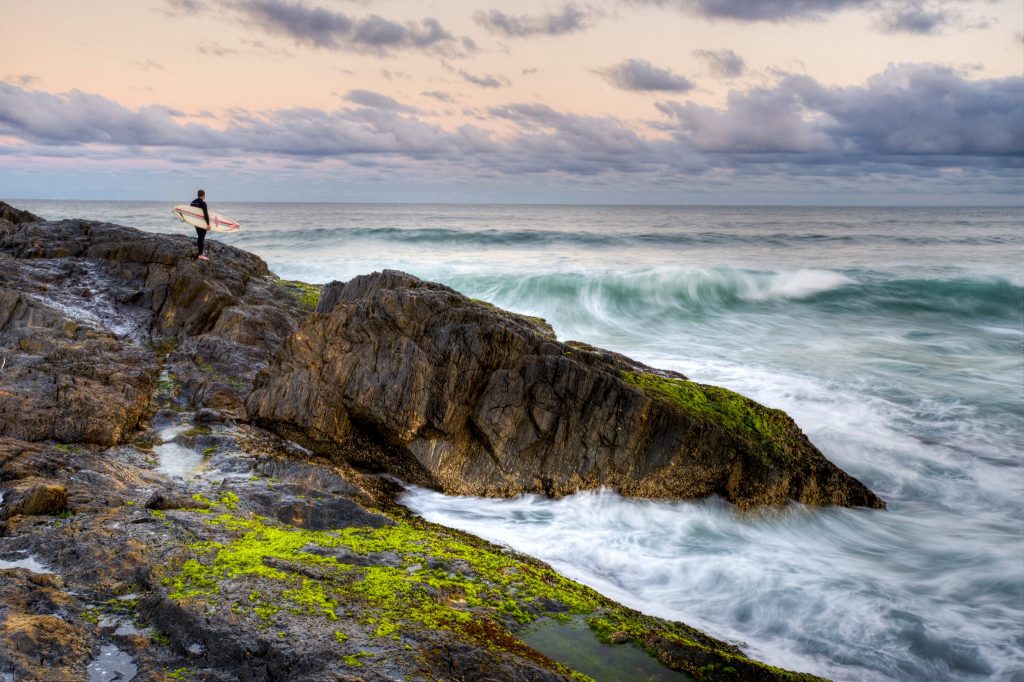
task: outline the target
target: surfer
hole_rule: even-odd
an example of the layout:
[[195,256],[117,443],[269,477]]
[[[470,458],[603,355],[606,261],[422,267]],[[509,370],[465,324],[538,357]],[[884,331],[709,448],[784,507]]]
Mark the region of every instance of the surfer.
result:
[[197,193],[197,198],[192,201],[190,205],[197,208],[202,208],[207,228],[203,228],[196,226],[198,254],[197,259],[202,260],[209,260],[204,254],[204,245],[205,237],[210,225],[209,211],[205,199],[205,190],[199,189]]

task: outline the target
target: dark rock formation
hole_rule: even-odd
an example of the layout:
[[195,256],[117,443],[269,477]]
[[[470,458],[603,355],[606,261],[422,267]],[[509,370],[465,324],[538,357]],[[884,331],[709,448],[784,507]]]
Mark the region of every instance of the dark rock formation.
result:
[[0,520],[17,515],[47,515],[54,514],[66,508],[68,499],[66,488],[61,484],[51,480],[33,477],[15,481],[5,485],[0,486],[0,490],[4,495],[4,503],[0,513]]
[[378,470],[447,490],[503,494],[539,489],[555,495],[607,483],[630,495],[689,496],[718,492],[743,505],[801,499],[813,503],[872,504],[875,499],[817,453],[788,418],[720,389],[706,388],[583,344],[559,344],[544,322],[515,315],[397,272],[330,286],[313,314],[320,288],[278,280],[258,257],[215,241],[207,245],[210,263],[196,263],[191,239],[78,220],[49,222],[0,203],[0,679],[85,680],[100,665],[116,665],[125,679],[278,680],[570,680],[579,674],[526,645],[519,637],[526,622],[576,613],[602,641],[640,645],[667,667],[707,680],[816,680],[751,661],[738,648],[681,624],[643,616],[555,573],[550,567],[461,533],[412,518],[393,502],[398,485]]
[[176,377],[183,399],[230,411],[239,408],[256,373],[306,312],[297,294],[280,285],[257,256],[212,242],[212,261],[199,265],[194,259],[194,247],[186,237],[157,235],[115,225],[70,220],[58,222],[0,223],[0,349],[0,434],[31,441],[89,442],[108,445],[121,442],[147,412],[151,391],[157,382],[161,354],[170,353],[163,369]]
[[370,464],[450,493],[503,496],[527,492],[561,495],[607,485],[632,496],[690,498],[717,493],[739,505],[781,504],[790,499],[812,504],[883,506],[865,486],[829,463],[787,416],[723,389],[696,384],[679,375],[657,371],[622,356],[578,343],[558,343],[547,324],[476,302],[444,286],[391,270],[326,286],[316,314],[305,320],[259,377],[246,405],[250,416],[269,426],[304,435],[315,449],[342,448],[360,436],[389,444]]
[[7,222],[16,225],[31,222],[41,222],[43,219],[28,211],[17,209],[3,202],[0,202],[0,222]]

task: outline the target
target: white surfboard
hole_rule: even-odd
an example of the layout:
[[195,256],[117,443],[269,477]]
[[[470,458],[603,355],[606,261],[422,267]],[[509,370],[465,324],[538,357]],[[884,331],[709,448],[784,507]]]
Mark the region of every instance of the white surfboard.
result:
[[[203,229],[207,229],[207,224],[204,217],[202,209],[188,205],[179,205],[174,207],[173,212],[183,221],[193,226]],[[232,219],[209,210],[210,223],[208,230],[216,232],[233,232],[240,229],[240,225]]]

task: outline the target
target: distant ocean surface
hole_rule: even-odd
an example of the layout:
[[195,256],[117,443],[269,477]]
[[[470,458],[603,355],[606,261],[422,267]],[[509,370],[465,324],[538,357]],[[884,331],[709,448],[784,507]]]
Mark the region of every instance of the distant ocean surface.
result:
[[[506,501],[448,497],[414,488],[404,502],[430,520],[458,527],[541,558],[564,573],[638,609],[698,626],[773,664],[843,680],[1024,680],[1024,232],[1020,208],[827,208],[289,204],[219,203],[213,195],[210,207],[242,222],[241,233],[211,238],[254,251],[281,277],[323,283],[385,268],[399,268],[509,309],[546,318],[562,339],[584,340],[706,383],[723,385],[790,413],[825,455],[887,499],[889,511],[802,508],[742,517],[721,501],[663,502],[623,499],[612,493],[587,493],[556,501],[527,497]],[[193,233],[171,216],[171,203],[11,201],[49,219],[83,217],[163,232]]]

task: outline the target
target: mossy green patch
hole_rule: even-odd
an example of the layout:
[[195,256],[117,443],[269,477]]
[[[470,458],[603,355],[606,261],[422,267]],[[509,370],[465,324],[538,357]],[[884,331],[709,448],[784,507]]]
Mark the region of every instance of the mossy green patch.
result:
[[[407,633],[443,631],[463,640],[525,656],[572,676],[573,671],[538,654],[513,635],[522,625],[543,616],[557,619],[579,613],[602,640],[610,642],[631,641],[647,649],[661,660],[678,660],[680,647],[695,652],[693,660],[703,665],[713,662],[742,669],[736,661],[751,663],[738,650],[679,623],[672,623],[637,614],[562,576],[544,564],[494,546],[472,536],[393,511],[394,525],[319,531],[284,525],[257,516],[225,513],[206,522],[222,534],[218,541],[192,544],[193,555],[166,582],[171,599],[201,599],[212,606],[223,592],[234,614],[251,614],[263,628],[278,627],[296,618],[311,619],[308,627],[325,629],[342,646],[347,646],[355,628],[366,636],[395,641]],[[675,648],[670,656],[645,643],[658,641]],[[345,659],[350,666],[361,665],[359,653]],[[685,670],[696,674],[696,662]]]
[[362,667],[362,663],[360,660],[360,658],[370,655],[365,652],[357,652],[359,653],[344,656],[343,661],[347,666],[354,667]]
[[802,447],[797,436],[798,430],[784,411],[766,407],[742,395],[721,387],[706,385],[683,379],[666,377],[648,372],[633,372],[622,370],[622,377],[625,382],[636,387],[651,398],[693,417],[716,424],[747,443],[754,454],[761,455],[769,461],[787,461]]
[[214,503],[204,495],[201,493],[196,493],[191,496],[191,498],[193,501],[204,507],[208,507],[213,505]]
[[323,285],[308,284],[304,282],[279,279],[278,284],[291,290],[297,294],[300,305],[309,310],[314,310],[317,306]]

